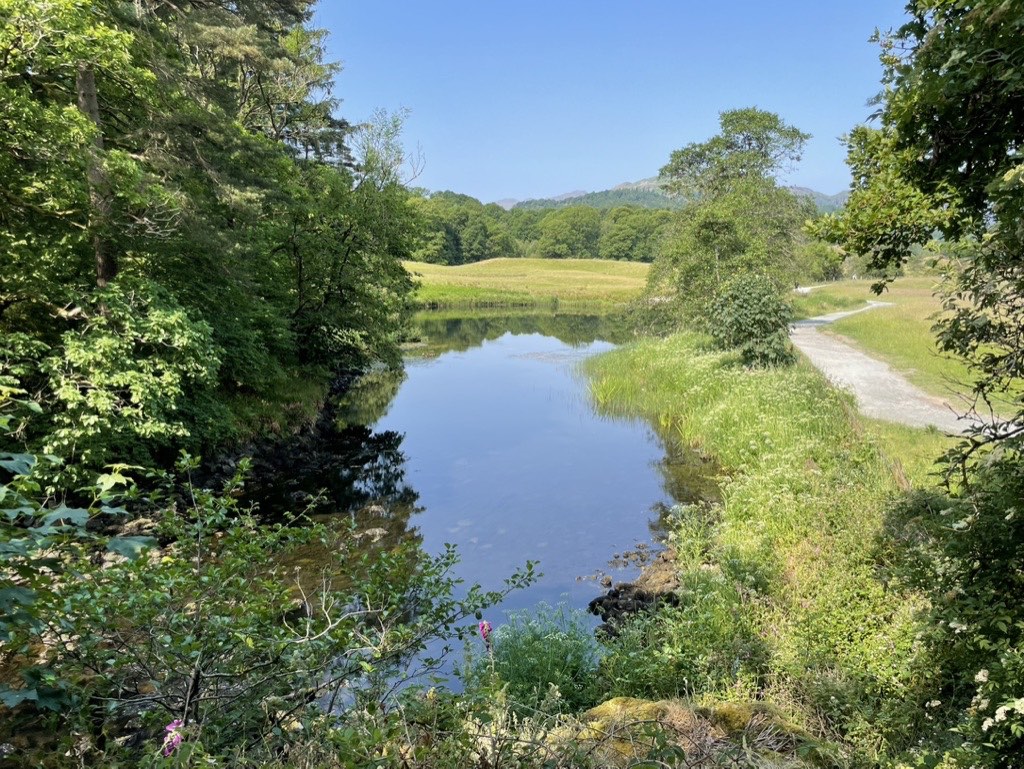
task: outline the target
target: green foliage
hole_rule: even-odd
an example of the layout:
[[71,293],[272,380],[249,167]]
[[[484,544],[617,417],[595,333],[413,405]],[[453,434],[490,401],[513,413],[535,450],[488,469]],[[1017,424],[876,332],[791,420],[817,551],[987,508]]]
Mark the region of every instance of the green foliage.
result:
[[601,663],[601,676],[611,696],[629,696],[651,698],[686,697],[725,692],[742,680],[748,682],[756,678],[762,654],[752,627],[740,611],[739,593],[723,576],[693,572],[684,576],[679,592],[682,604],[678,607],[665,607],[653,614],[638,615],[623,626],[615,638],[608,641],[606,654]]
[[595,209],[579,206],[573,206],[551,212],[542,219],[539,226],[540,236],[535,246],[536,255],[545,258],[597,258],[600,235],[601,213]]
[[648,262],[653,261],[657,248],[659,238],[671,218],[671,214],[661,210],[649,210],[630,206],[613,208],[606,213],[601,223],[600,237],[598,247],[598,256],[603,259],[629,260]]
[[[179,718],[186,750],[227,757],[254,747],[268,756],[290,744],[298,730],[316,728],[341,703],[379,709],[410,659],[430,642],[443,646],[467,635],[466,620],[532,580],[532,566],[512,577],[501,592],[482,592],[477,586],[454,593],[459,582],[450,573],[456,559],[452,549],[432,558],[413,545],[368,553],[347,528],[335,529],[294,519],[279,525],[262,525],[237,504],[241,475],[217,494],[186,484],[181,497],[171,484],[159,498],[151,496],[149,526],[159,532],[164,548],[132,561],[119,557],[133,541],[125,537],[108,543],[115,556],[99,565],[88,547],[62,548],[59,576],[22,556],[13,565],[48,580],[51,589],[35,591],[31,614],[16,615],[5,627],[12,649],[45,649],[45,681],[56,680],[64,689],[60,723],[81,735],[76,752],[113,761],[119,749],[105,737],[136,734],[148,752],[159,750],[166,723]],[[329,561],[296,571],[286,557],[310,548],[332,555]],[[84,526],[86,512],[58,508],[41,519],[50,529],[62,521]],[[6,701],[38,701],[41,690],[25,687],[6,693]],[[6,599],[23,603],[22,577]],[[179,471],[189,473],[197,464],[185,457]],[[109,489],[122,476],[98,482]],[[5,552],[23,540],[8,538]],[[137,540],[138,546],[154,545],[154,539]]]
[[[901,502],[889,516],[887,536],[881,543],[891,567],[891,584],[906,591],[919,590],[931,599],[920,640],[925,650],[917,671],[927,683],[934,707],[922,702],[919,706],[934,721],[936,733],[921,752],[934,760],[944,753],[954,766],[1005,766],[1024,750],[1024,701],[1020,698],[1024,681],[1024,614],[1016,597],[1024,591],[1024,562],[1020,543],[1024,540],[1024,520],[1018,507],[1024,495],[1024,477],[1020,455],[1014,451],[997,452],[974,476],[969,487],[949,495],[932,492],[919,493]],[[956,736],[948,739],[939,730],[956,729]]]
[[57,450],[71,463],[104,455],[94,443],[122,444],[121,456],[144,455],[173,436],[218,439],[239,431],[229,407],[249,397],[272,398],[298,372],[399,360],[398,341],[413,287],[400,262],[411,254],[421,226],[402,179],[401,115],[379,115],[356,131],[332,115],[339,103],[330,92],[338,66],[325,60],[325,32],[310,28],[310,0],[249,0],[225,5],[188,3],[165,7],[143,3],[4,0],[0,17],[0,170],[0,336],[35,344],[33,356],[19,358],[19,381],[45,403],[58,432],[49,433],[44,419],[23,435],[33,450]]
[[954,3],[923,0],[907,5],[912,19],[894,32],[881,38],[885,88],[881,98],[880,129],[856,128],[849,137],[849,161],[855,175],[846,212],[825,219],[818,229],[850,252],[870,257],[870,266],[888,278],[939,230],[956,258],[948,281],[944,315],[937,322],[941,349],[963,356],[975,371],[975,389],[981,408],[970,440],[953,459],[956,466],[969,461],[979,447],[995,442],[1017,442],[1024,433],[993,417],[987,403],[993,394],[1013,394],[1018,424],[1024,408],[1013,383],[1021,379],[1021,296],[1020,261],[1024,246],[1020,223],[1024,205],[1024,173],[1021,161],[1019,115],[1024,103],[1022,19],[1008,4],[994,0]]
[[[41,710],[59,710],[69,704],[69,682],[49,666],[28,662],[23,657],[34,650],[32,641],[45,633],[50,613],[64,583],[77,578],[75,564],[90,549],[104,548],[129,559],[137,557],[142,549],[156,542],[147,536],[101,536],[87,526],[97,519],[118,519],[126,514],[119,502],[126,479],[118,466],[100,477],[86,489],[81,489],[87,504],[74,508],[47,499],[36,476],[40,474],[40,466],[51,466],[56,458],[0,452],[0,584],[0,669],[6,673],[0,684],[0,705],[9,709],[26,702]],[[0,434],[9,433],[18,406],[27,406],[38,412],[38,406],[24,398],[24,392],[0,384]]]
[[744,363],[749,366],[766,366],[790,364],[796,359],[788,335],[789,325],[793,317],[793,307],[785,300],[776,286],[766,278],[755,275],[744,275],[725,284],[711,305],[708,326],[711,336],[720,347],[727,349],[738,349]]
[[800,160],[803,147],[810,136],[783,122],[779,115],[754,108],[727,110],[719,114],[720,133],[703,143],[692,143],[672,153],[668,164],[661,169],[660,175],[669,191],[701,199],[713,198],[727,191],[738,183],[751,179],[774,180],[779,173]]
[[98,469],[136,443],[158,445],[189,436],[179,414],[186,398],[212,383],[218,366],[218,352],[212,344],[209,325],[195,321],[153,287],[142,283],[132,291],[121,283],[96,294],[96,307],[82,329],[65,333],[58,355],[50,355],[41,363],[54,399],[54,425],[47,435],[44,451],[62,457],[69,465]]
[[585,613],[568,609],[563,604],[555,608],[542,603],[530,611],[508,613],[507,621],[494,632],[491,647],[473,661],[469,680],[476,686],[485,686],[496,676],[496,686],[504,687],[506,700],[516,712],[526,715],[553,709],[560,712],[575,713],[596,705],[600,692],[597,679],[598,647]]
[[519,202],[514,206],[513,211],[539,211],[576,206],[587,206],[603,210],[608,210],[625,206],[659,210],[674,210],[682,207],[687,203],[683,199],[666,194],[657,179],[644,181],[633,186],[583,194],[563,199],[536,199]]
[[751,109],[721,113],[721,133],[703,143],[695,143],[673,153],[671,161],[661,171],[671,190],[696,197],[696,201],[677,215],[661,239],[649,281],[649,293],[662,299],[670,299],[686,320],[706,319],[710,306],[728,281],[743,274],[763,274],[779,285],[793,285],[804,270],[798,250],[801,244],[800,228],[813,211],[813,203],[778,186],[774,177],[787,163],[798,160],[806,135],[783,123],[777,115]]
[[[587,362],[596,402],[608,414],[643,415],[677,440],[696,445],[722,463],[720,515],[708,517],[692,511],[673,520],[683,588],[694,593],[693,608],[683,603],[687,632],[673,636],[663,652],[671,661],[674,648],[688,650],[679,660],[680,670],[696,661],[697,686],[722,685],[700,676],[705,664],[733,692],[778,704],[794,722],[838,739],[854,765],[885,765],[934,735],[924,703],[943,698],[922,684],[918,612],[926,605],[920,592],[891,590],[884,579],[888,555],[877,552],[886,509],[899,485],[926,483],[931,464],[911,465],[910,456],[936,456],[950,441],[939,435],[910,430],[894,445],[904,464],[896,465],[880,449],[890,432],[852,421],[849,401],[808,365],[752,370],[735,367],[733,355],[709,349],[708,339],[690,333],[639,342]],[[620,666],[623,679],[635,668],[655,687],[656,665],[644,666],[643,637],[633,647],[633,663]],[[729,659],[739,660],[741,675],[728,679]]]

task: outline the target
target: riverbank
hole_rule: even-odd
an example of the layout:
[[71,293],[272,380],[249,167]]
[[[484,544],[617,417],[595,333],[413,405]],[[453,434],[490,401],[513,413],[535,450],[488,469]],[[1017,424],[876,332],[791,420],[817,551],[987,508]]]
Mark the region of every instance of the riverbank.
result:
[[753,698],[771,703],[815,736],[840,743],[856,763],[870,763],[902,754],[924,730],[924,709],[913,704],[928,700],[916,657],[917,613],[925,604],[921,595],[887,591],[883,539],[890,501],[914,487],[929,486],[932,461],[949,441],[937,433],[874,423],[857,417],[849,397],[834,390],[805,362],[789,369],[747,371],[731,355],[710,350],[699,335],[679,334],[667,339],[643,341],[596,358],[587,364],[594,400],[605,413],[643,416],[717,458],[725,469],[721,479],[723,505],[681,510],[669,540],[676,550],[682,605],[662,623],[662,670],[700,671],[700,677],[686,681],[694,698]]

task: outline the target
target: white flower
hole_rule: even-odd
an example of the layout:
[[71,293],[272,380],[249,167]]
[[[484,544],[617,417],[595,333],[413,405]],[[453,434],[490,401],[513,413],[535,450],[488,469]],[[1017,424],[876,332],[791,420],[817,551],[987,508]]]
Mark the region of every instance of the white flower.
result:
[[989,671],[986,669],[981,669],[976,675],[974,679],[978,683],[984,683],[988,682],[989,678]]
[[996,710],[995,717],[995,721],[1000,722],[1006,720],[1008,711],[1011,709],[1007,706],[1001,706]]
[[937,700],[932,700],[926,703],[926,707],[930,708],[934,708],[938,707],[942,704],[941,701]]
[[982,724],[982,729],[985,733],[992,727],[994,722],[992,718],[986,718]]

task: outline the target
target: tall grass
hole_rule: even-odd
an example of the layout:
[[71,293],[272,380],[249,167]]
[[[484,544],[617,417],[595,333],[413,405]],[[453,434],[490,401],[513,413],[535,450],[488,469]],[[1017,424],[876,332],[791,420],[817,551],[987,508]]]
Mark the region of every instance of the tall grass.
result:
[[[594,400],[604,412],[644,416],[718,458],[723,467],[721,516],[707,547],[679,547],[682,573],[717,573],[741,590],[741,611],[763,642],[766,660],[756,679],[735,683],[786,709],[792,718],[820,735],[843,740],[860,762],[869,763],[900,753],[912,739],[918,710],[904,705],[925,696],[914,674],[916,625],[915,614],[925,600],[916,594],[893,596],[879,577],[878,544],[887,503],[914,485],[931,484],[929,456],[939,456],[949,440],[934,432],[892,428],[858,419],[848,396],[834,389],[806,363],[787,369],[748,371],[738,366],[733,356],[708,349],[702,337],[683,333],[664,340],[647,340],[588,361]],[[904,451],[914,444],[905,464],[887,451]]]

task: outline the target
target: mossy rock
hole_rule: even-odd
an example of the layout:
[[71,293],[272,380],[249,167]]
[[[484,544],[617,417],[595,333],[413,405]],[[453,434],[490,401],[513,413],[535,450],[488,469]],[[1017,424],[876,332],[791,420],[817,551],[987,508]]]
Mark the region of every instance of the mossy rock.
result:
[[583,721],[595,724],[617,724],[633,722],[658,720],[664,713],[664,703],[628,697],[615,697],[585,712],[582,717]]

